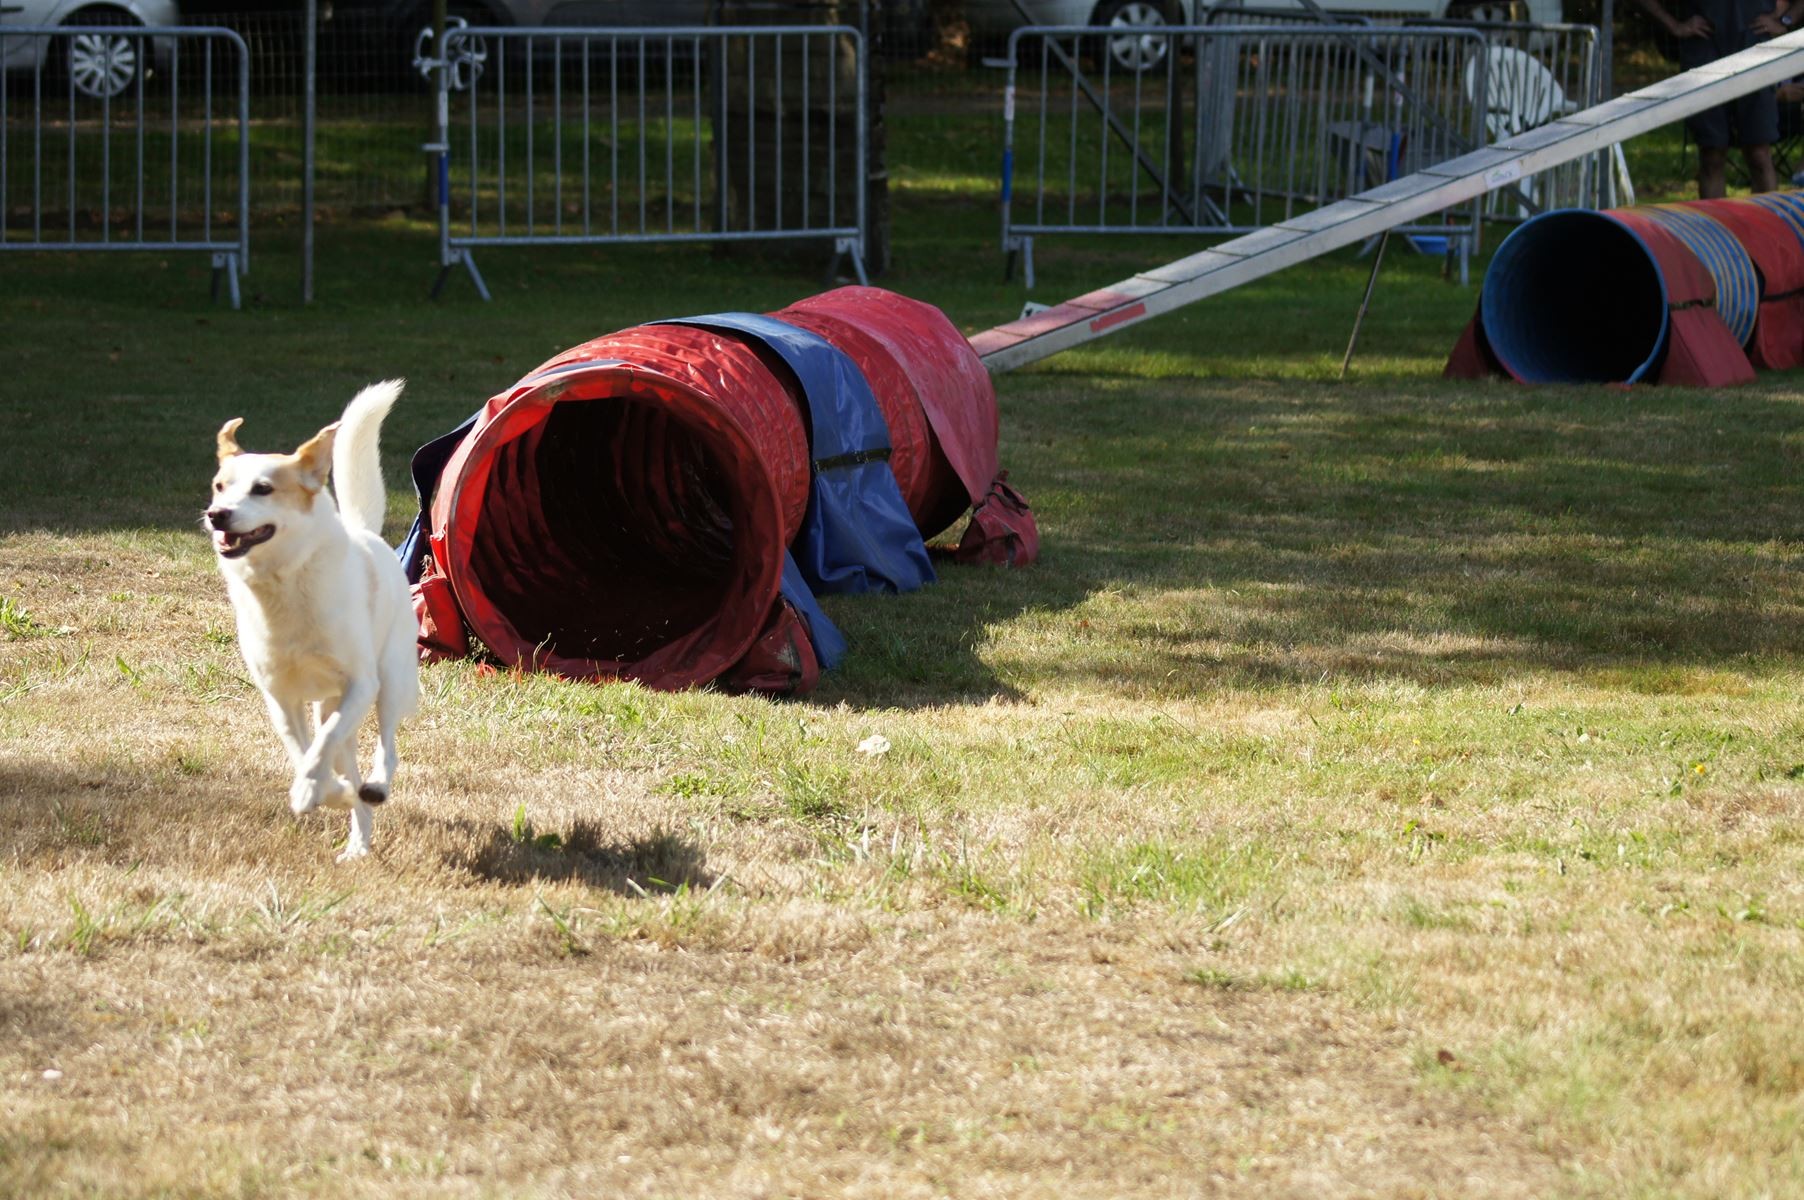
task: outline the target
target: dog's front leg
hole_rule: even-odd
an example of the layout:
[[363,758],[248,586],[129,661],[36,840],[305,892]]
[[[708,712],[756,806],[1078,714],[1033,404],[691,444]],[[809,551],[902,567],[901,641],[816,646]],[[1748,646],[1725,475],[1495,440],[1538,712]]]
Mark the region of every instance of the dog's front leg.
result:
[[279,697],[265,688],[263,694],[272,723],[288,755],[292,770],[300,771],[311,736],[311,727],[305,703]]
[[341,745],[336,764],[337,777],[334,781],[334,791],[341,791],[345,797],[354,796],[361,794],[362,783],[357,760],[357,738],[354,734],[344,739]]
[[291,789],[291,809],[298,816],[331,801],[356,802],[354,788],[347,797],[339,795],[337,767],[348,746],[354,752],[356,732],[369,710],[376,696],[377,682],[373,675],[351,677],[334,711],[324,715],[313,741],[304,754]]

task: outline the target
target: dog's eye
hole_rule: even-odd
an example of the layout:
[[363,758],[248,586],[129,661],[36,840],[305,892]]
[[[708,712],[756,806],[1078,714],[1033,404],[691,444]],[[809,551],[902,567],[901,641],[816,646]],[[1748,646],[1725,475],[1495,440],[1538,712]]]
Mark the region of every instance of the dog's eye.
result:
[[252,485],[249,490],[252,495],[267,495],[272,493],[274,489],[272,484],[266,481],[260,481]]
[[215,481],[213,485],[213,491],[217,493],[224,490],[223,482]]

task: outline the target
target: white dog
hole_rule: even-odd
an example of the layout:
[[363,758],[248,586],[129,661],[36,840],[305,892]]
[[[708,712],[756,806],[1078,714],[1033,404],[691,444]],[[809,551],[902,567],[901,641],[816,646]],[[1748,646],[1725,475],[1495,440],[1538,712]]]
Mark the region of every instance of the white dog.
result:
[[[379,534],[387,500],[378,456],[379,427],[404,386],[398,379],[366,387],[351,401],[340,421],[327,426],[292,455],[244,453],[235,439],[243,418],[229,420],[217,434],[218,469],[205,518],[236,615],[241,650],[295,770],[289,803],[296,816],[323,806],[351,810],[350,830],[341,863],[369,853],[374,806],[387,800],[397,763],[396,726],[416,711],[419,691],[415,621],[404,571]],[[359,779],[356,732],[373,705],[377,713],[380,744],[367,779]],[[330,474],[338,502],[324,488]]]

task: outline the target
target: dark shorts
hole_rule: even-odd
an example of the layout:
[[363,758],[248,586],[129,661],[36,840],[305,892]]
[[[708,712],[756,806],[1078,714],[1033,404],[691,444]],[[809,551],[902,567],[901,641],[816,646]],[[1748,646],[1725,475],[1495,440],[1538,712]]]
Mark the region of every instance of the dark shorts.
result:
[[1719,148],[1770,145],[1779,139],[1779,112],[1775,86],[1757,92],[1686,118],[1686,125],[1695,143],[1702,148]]
[[[1677,47],[1680,64],[1690,70],[1761,42],[1761,37],[1751,29],[1754,17],[1774,10],[1774,0],[1691,0],[1677,11],[1681,21],[1688,15],[1702,15],[1712,24],[1711,36],[1679,40]],[[1685,119],[1694,142],[1704,149],[1769,145],[1778,139],[1779,123],[1776,88],[1770,87]]]

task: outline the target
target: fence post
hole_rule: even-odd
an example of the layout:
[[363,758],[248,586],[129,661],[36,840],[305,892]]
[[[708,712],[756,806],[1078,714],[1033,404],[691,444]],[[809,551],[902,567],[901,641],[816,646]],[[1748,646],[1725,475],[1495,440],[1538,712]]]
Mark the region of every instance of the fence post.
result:
[[[434,96],[433,139],[421,147],[428,156],[428,177],[437,192],[434,201],[438,216],[440,269],[430,290],[430,298],[437,300],[450,273],[459,264],[465,268],[481,299],[487,302],[492,297],[468,249],[451,245],[449,172],[450,135],[449,128],[449,96],[456,74],[450,66],[450,55],[467,35],[461,22],[456,30],[446,30],[447,18],[440,12],[435,26],[431,59],[416,59],[416,64],[429,74]],[[474,88],[478,72],[473,63],[467,86]],[[443,8],[444,0],[436,0],[438,7]]]
[[304,74],[303,126],[303,182],[302,303],[309,304],[314,300],[315,194],[316,158],[317,40],[318,0],[306,0],[303,14]]
[[[849,251],[862,280],[866,253],[873,242],[888,257],[888,229],[873,234],[866,219],[875,208],[887,222],[887,203],[869,204],[874,194],[888,195],[882,140],[870,136],[875,123],[866,110],[872,49],[864,34],[863,0],[811,0],[775,7],[757,0],[722,0],[715,13],[719,24],[769,28],[793,24],[801,30],[795,38],[737,37],[721,44],[717,110],[732,115],[730,127],[723,118],[715,130],[720,194],[720,233],[804,228],[816,223],[804,214],[827,212],[829,225],[843,223],[831,214],[857,212],[865,245],[850,247],[843,238],[834,246],[835,259]],[[723,240],[721,253],[747,252],[791,258],[806,251],[768,245],[736,247]],[[798,73],[800,90],[782,91],[787,71],[781,56],[807,55]],[[848,193],[841,189],[841,162],[863,163]],[[821,27],[851,25],[860,35],[821,34]],[[844,10],[855,1],[861,11],[858,22],[840,19]]]

